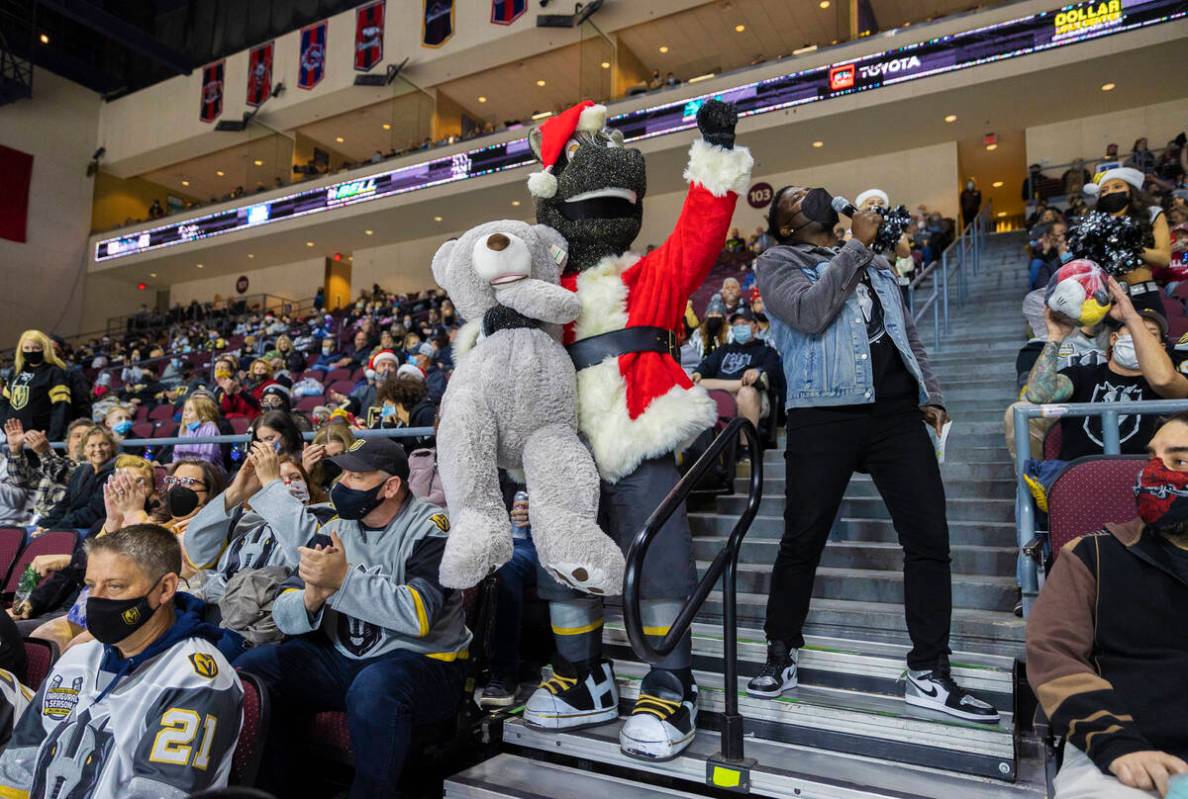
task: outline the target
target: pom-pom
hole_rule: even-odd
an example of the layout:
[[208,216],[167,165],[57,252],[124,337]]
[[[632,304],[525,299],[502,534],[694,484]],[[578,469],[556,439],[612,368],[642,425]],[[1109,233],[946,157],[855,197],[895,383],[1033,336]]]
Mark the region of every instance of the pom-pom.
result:
[[528,183],[528,187],[531,194],[535,197],[545,199],[551,198],[556,195],[558,184],[556,177],[548,171],[534,172],[529,176]]
[[1080,326],[1097,325],[1109,311],[1111,304],[1104,271],[1094,262],[1082,259],[1069,262],[1058,269],[1049,282],[1044,295],[1045,302],[1052,311]]
[[1142,252],[1146,245],[1147,231],[1137,220],[1129,216],[1116,217],[1100,211],[1092,211],[1084,216],[1068,233],[1067,242],[1069,249],[1076,257],[1090,260],[1099,264],[1106,272],[1115,277],[1119,277],[1143,265]]
[[902,235],[912,220],[911,213],[901,204],[893,209],[884,209],[880,207],[875,208],[883,217],[883,221],[880,225],[872,249],[877,253],[882,254],[894,251]]

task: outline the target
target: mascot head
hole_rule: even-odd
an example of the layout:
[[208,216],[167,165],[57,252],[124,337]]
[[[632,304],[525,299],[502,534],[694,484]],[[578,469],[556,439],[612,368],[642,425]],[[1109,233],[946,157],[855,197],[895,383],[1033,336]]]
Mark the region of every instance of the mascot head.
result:
[[529,189],[536,201],[537,221],[560,232],[569,244],[569,269],[583,270],[594,266],[602,257],[618,255],[628,250],[641,229],[643,197],[646,191],[645,157],[638,150],[624,148],[622,133],[605,127],[607,113],[605,107],[585,101],[531,129],[529,144],[544,168],[529,177]]

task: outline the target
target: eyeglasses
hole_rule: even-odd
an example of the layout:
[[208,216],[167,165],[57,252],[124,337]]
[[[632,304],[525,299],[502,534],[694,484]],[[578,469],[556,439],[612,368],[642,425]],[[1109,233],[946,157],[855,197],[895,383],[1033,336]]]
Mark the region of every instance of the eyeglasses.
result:
[[205,490],[207,485],[202,481],[194,478],[186,477],[167,476],[164,481],[165,487],[170,488],[180,486],[192,489]]

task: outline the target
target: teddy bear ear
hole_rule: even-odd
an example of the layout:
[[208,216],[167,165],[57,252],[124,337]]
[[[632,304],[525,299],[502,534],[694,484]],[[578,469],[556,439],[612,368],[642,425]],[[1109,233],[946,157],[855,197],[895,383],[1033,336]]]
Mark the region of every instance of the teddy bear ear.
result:
[[435,280],[439,286],[448,290],[446,285],[447,273],[447,269],[451,254],[457,245],[457,239],[451,239],[442,244],[437,251],[432,259],[431,270]]

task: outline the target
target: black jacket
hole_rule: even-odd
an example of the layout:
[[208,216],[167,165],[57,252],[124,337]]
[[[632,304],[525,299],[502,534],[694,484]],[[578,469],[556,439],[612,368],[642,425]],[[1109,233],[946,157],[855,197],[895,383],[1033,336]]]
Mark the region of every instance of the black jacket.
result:
[[105,510],[102,487],[114,471],[114,458],[96,472],[90,464],[82,464],[71,474],[66,496],[46,517],[42,522],[42,526],[48,529],[86,529],[105,518]]
[[87,565],[87,556],[84,544],[86,539],[98,533],[103,524],[102,520],[92,525],[89,535],[79,537],[72,552],[70,563],[62,569],[53,572],[32,591],[28,600],[30,607],[30,618],[35,618],[56,611],[69,609],[76,599],[84,584]]

